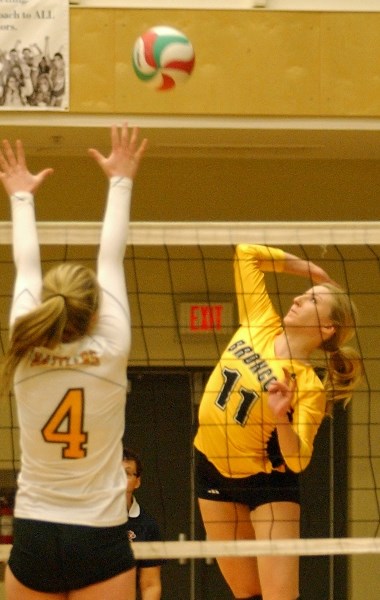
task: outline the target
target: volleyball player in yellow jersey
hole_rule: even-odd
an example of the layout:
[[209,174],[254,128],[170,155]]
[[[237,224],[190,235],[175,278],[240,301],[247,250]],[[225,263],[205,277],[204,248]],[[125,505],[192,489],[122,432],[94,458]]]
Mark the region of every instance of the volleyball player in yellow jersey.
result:
[[[314,438],[332,402],[340,400],[348,401],[361,376],[361,363],[358,353],[349,346],[341,347],[355,334],[355,310],[347,294],[318,266],[281,250],[257,245],[239,245],[236,250],[234,267],[240,326],[224,351],[206,386],[199,410],[199,428],[195,439],[196,455],[196,487],[208,540],[297,538],[300,534],[299,473],[307,467],[312,455]],[[219,567],[237,600],[295,600],[299,597],[298,557],[262,556],[237,558],[218,558]],[[315,285],[294,300],[282,323],[272,304],[266,289],[264,275],[267,270],[308,277]],[[322,349],[327,362],[325,380],[321,382],[310,363],[311,356],[316,349]]]
[[[126,478],[121,462],[126,392],[126,370],[130,344],[130,317],[124,271],[124,258],[133,181],[146,146],[146,139],[139,145],[137,128],[130,133],[126,124],[120,129],[113,127],[111,132],[112,150],[107,158],[93,148],[90,153],[110,181],[100,243],[96,273],[86,266],[66,262],[53,268],[42,277],[33,194],[52,170],[46,169],[35,175],[28,171],[21,142],[16,142],[15,149],[5,140],[0,151],[0,180],[10,198],[13,224],[13,249],[16,272],[16,279],[10,318],[11,334],[5,362],[5,376],[13,382],[20,427],[21,465],[15,504],[14,542],[6,572],[6,600],[135,600],[135,563],[128,539],[127,510],[125,498]],[[76,190],[77,202],[81,202],[80,191]]]

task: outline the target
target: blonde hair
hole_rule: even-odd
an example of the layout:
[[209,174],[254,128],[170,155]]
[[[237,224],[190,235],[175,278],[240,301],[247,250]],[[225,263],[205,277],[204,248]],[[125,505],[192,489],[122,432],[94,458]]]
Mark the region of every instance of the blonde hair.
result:
[[345,407],[352,398],[354,390],[362,380],[363,374],[363,365],[360,355],[353,347],[346,345],[355,335],[358,316],[356,307],[346,292],[340,288],[326,282],[323,286],[330,291],[332,298],[332,306],[330,317],[335,330],[333,335],[322,343],[320,347],[327,357],[327,368],[323,377],[323,381],[327,395],[327,413],[331,415],[334,402],[343,401]]
[[11,331],[9,346],[5,356],[4,370],[5,382],[9,384],[16,368],[19,363],[31,349],[40,346],[52,349],[61,343],[68,343],[80,338],[86,334],[90,328],[93,315],[98,310],[99,296],[99,287],[96,276],[93,270],[87,267],[70,263],[63,263],[47,272],[43,281],[41,293],[41,302],[36,308],[16,319]]

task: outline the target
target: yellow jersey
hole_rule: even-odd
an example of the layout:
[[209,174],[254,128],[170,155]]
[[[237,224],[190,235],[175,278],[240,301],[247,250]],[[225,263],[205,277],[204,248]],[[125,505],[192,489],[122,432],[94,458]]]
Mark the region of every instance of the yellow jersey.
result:
[[[277,358],[274,347],[275,338],[283,332],[281,321],[268,295],[264,279],[264,272],[283,272],[285,257],[283,250],[257,245],[239,245],[236,250],[234,264],[235,282],[240,326],[228,344],[207,383],[199,408],[199,425],[194,444],[214,465],[223,476],[239,478],[263,472],[268,473],[275,469],[284,470],[284,465],[296,473],[306,468],[312,456],[314,439],[325,414],[326,397],[323,385],[312,366],[298,360]],[[283,367],[296,376],[297,386],[289,413],[289,419],[300,440],[299,452],[296,457],[282,454],[278,444],[275,418],[268,404],[268,387],[274,380],[284,380]]]

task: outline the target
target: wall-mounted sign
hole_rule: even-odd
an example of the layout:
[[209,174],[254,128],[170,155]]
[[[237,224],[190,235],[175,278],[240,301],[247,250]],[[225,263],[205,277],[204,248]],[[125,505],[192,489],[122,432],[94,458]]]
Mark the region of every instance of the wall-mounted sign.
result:
[[184,302],[180,304],[180,325],[181,333],[195,334],[202,333],[231,334],[234,328],[233,311],[233,302]]
[[6,0],[0,0],[0,111],[63,111],[69,109],[69,0]]

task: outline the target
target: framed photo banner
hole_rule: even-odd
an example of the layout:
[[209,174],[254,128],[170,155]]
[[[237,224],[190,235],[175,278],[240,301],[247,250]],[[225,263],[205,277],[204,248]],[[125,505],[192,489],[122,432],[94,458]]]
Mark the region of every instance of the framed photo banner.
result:
[[0,0],[0,110],[13,111],[67,111],[69,107],[69,0]]

